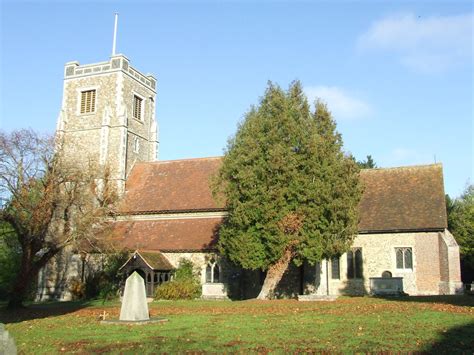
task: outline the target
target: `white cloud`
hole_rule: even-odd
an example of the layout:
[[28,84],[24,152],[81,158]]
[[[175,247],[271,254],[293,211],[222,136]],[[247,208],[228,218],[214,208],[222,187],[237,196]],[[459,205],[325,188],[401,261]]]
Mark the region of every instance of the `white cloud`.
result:
[[322,99],[327,104],[335,119],[342,120],[350,120],[362,118],[369,116],[372,112],[372,109],[370,105],[362,100],[352,95],[341,88],[328,86],[308,86],[303,89],[311,104],[318,98]]
[[415,70],[426,72],[434,72],[441,71],[472,59],[472,36],[474,17],[473,13],[449,16],[418,17],[412,13],[390,16],[374,22],[368,30],[358,38],[357,46],[359,50],[364,51],[376,49],[383,50],[397,54],[401,63]]

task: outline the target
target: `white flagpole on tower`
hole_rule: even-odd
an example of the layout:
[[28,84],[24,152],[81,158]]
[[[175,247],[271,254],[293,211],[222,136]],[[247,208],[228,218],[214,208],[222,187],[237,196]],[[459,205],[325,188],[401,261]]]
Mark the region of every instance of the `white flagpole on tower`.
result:
[[113,40],[112,55],[113,57],[116,53],[116,39],[117,33],[118,17],[118,13],[115,13],[115,18],[114,31]]

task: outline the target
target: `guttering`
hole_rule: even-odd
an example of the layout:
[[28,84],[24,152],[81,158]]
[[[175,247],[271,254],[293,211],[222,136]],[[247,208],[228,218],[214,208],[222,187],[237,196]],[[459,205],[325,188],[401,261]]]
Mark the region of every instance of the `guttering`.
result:
[[227,209],[225,208],[204,208],[202,209],[193,209],[171,210],[157,210],[135,211],[123,211],[116,213],[116,216],[143,215],[152,214],[172,214],[189,213],[212,212],[226,212],[227,215]]
[[360,230],[359,229],[358,234],[378,234],[399,233],[410,233],[431,232],[442,232],[447,228],[445,227],[436,227],[434,228],[421,228],[401,229],[402,228],[396,229],[374,230]]

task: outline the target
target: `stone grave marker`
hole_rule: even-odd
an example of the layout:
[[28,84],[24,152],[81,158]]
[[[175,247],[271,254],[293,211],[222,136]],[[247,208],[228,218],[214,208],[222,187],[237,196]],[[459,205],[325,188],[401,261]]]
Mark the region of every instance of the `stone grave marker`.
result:
[[0,355],[16,355],[17,351],[15,343],[13,339],[5,328],[4,324],[0,323]]
[[149,320],[149,314],[144,281],[142,277],[135,271],[126,280],[119,321],[144,321]]

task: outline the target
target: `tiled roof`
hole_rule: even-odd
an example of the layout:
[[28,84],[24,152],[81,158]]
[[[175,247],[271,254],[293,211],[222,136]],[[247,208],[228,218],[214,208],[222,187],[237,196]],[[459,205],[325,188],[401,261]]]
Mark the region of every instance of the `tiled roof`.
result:
[[168,260],[162,253],[158,251],[150,252],[144,251],[140,251],[136,250],[136,251],[132,253],[129,259],[124,263],[120,269],[123,269],[127,264],[132,263],[132,265],[136,265],[134,259],[135,255],[136,256],[140,257],[151,269],[156,270],[170,270],[175,269]]
[[121,213],[131,213],[136,214],[152,212],[190,211],[197,210],[203,211],[221,209],[224,205],[217,205],[213,198],[209,185],[213,174],[217,172],[221,164],[221,157],[203,158],[171,161],[136,163],[126,183],[126,192],[124,200],[120,207]]
[[440,163],[431,165],[381,169],[369,169],[361,171],[361,179],[364,184],[365,188],[360,204],[360,215],[359,232],[374,232],[430,230],[441,230],[447,228],[447,221],[442,167]]
[[113,232],[112,241],[116,246],[133,250],[138,249],[145,249],[148,251],[187,251],[210,250],[215,249],[215,245],[217,241],[218,230],[223,218],[193,218],[191,219],[174,219],[150,221],[151,220],[139,221],[125,221],[115,222]]
[[[359,229],[360,233],[404,231],[418,231],[441,230],[447,227],[442,168],[440,164],[430,165],[382,169],[369,169],[361,171],[361,179],[365,188],[360,204],[360,218]],[[223,205],[218,205],[214,202],[209,185],[211,177],[218,170],[222,158],[205,158],[184,160],[147,163],[138,163],[134,168],[127,183],[127,190],[122,209],[122,214],[136,214],[222,210]],[[115,222],[114,234],[120,245],[133,249],[162,250],[200,250],[213,249],[217,239],[217,231],[222,218],[190,218],[184,219],[145,220]]]
[[138,252],[144,260],[152,269],[157,270],[170,270],[174,269],[173,267],[165,256],[160,252],[154,251],[156,252],[139,251],[141,252]]

